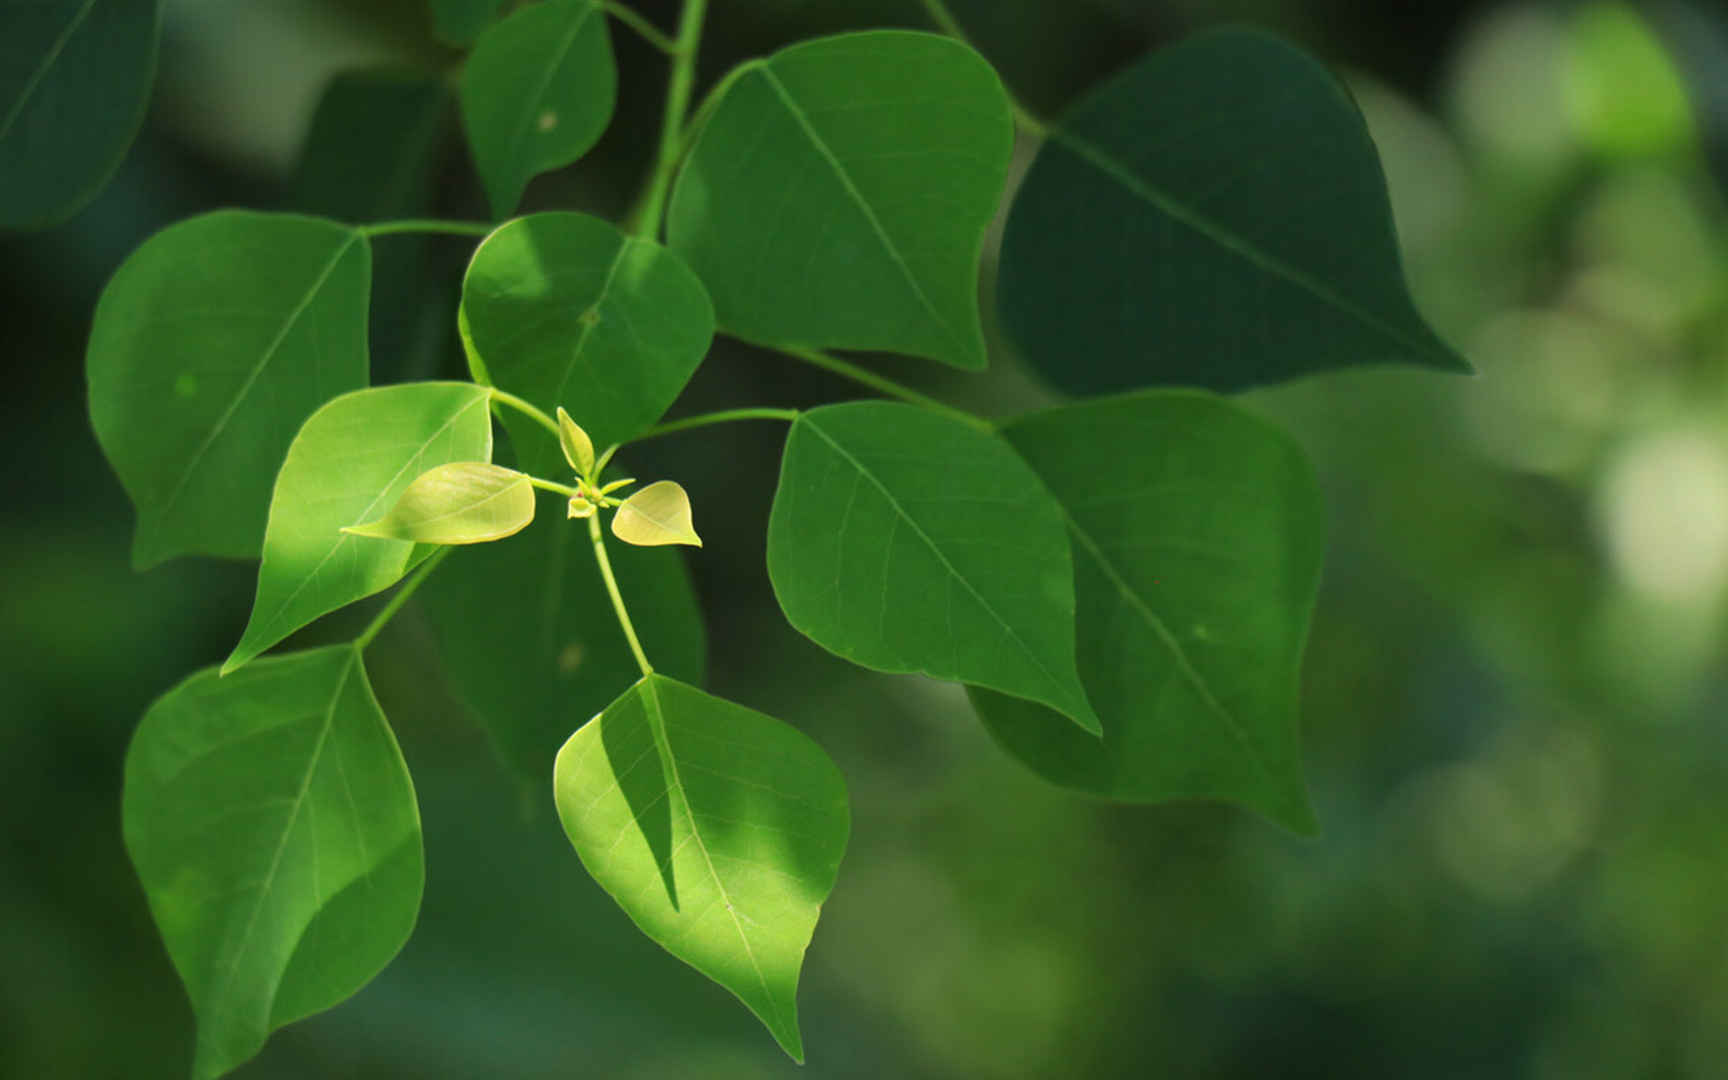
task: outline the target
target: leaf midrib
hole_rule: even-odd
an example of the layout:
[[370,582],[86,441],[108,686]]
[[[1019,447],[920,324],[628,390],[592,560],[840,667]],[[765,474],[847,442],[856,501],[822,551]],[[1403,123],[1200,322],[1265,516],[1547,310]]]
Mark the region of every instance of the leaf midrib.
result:
[[599,324],[600,310],[608,299],[617,273],[636,238],[623,236],[607,270],[595,299],[582,310],[595,312],[596,318],[583,321],[569,359],[561,376],[551,405],[555,406],[563,404],[569,383],[578,366],[582,365],[585,351],[594,330]]
[[[544,96],[553,78],[568,54],[576,38],[600,6],[593,0],[581,0],[585,9],[572,23],[569,30],[554,52],[530,98],[530,108],[522,112],[521,121],[510,140],[507,160],[514,160],[519,156],[522,143],[534,123],[537,112],[544,107]],[[507,215],[512,207],[505,207],[503,212]],[[521,192],[518,188],[517,199],[521,198]]]
[[0,125],[0,139],[4,139],[10,132],[26,105],[50,70],[59,59],[66,46],[81,27],[94,7],[97,0],[85,0],[83,5],[54,42],[21,90],[14,105]]

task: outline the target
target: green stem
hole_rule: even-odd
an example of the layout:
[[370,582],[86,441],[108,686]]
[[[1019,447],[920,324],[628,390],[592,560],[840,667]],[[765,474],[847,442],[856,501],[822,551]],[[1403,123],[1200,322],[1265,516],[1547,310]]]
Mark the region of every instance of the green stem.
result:
[[602,4],[606,12],[631,29],[656,49],[669,55],[676,56],[678,52],[678,44],[637,12],[622,3],[608,2]]
[[678,432],[726,422],[749,420],[775,420],[787,422],[795,421],[800,414],[798,410],[766,407],[753,407],[707,413],[667,422],[648,429],[631,441],[642,441]]
[[[942,32],[976,49],[966,32],[949,10],[944,0],[922,0],[923,6],[930,17]],[[1005,88],[1013,114],[1018,124],[1031,135],[1042,138],[1048,136],[1049,126],[1024,107],[1012,93]]]
[[532,487],[557,493],[567,497],[577,497],[578,491],[573,487],[529,475],[528,479]]
[[381,222],[358,226],[358,231],[369,238],[386,235],[418,233],[439,233],[464,236],[485,237],[495,230],[496,225],[480,222],[467,222],[438,219],[406,219]]
[[955,407],[822,351],[794,346],[775,346],[775,350],[858,383],[907,402],[942,414],[985,432],[994,432],[995,427],[989,420]]
[[368,647],[378,634],[390,621],[452,550],[450,546],[444,546],[427,558],[407,581],[403,584],[354,641],[355,650],[363,650]]
[[679,159],[683,143],[684,124],[695,83],[695,67],[708,0],[683,0],[669,79],[659,146],[650,178],[632,219],[631,232],[651,239],[658,234],[667,196]]
[[589,530],[597,563],[613,605],[620,625],[641,671],[644,676],[653,674],[653,669],[639,641],[620,592],[603,541],[598,515],[589,517]]
[[534,420],[552,434],[555,439],[560,437],[559,426],[555,420],[530,402],[495,387],[488,387],[494,401],[513,408]]

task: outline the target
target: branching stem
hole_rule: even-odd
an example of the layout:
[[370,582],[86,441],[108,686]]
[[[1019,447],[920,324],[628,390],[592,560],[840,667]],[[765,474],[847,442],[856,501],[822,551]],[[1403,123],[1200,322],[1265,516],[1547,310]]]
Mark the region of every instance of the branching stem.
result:
[[403,584],[354,641],[355,650],[363,650],[368,647],[378,634],[393,618],[431,574],[449,554],[452,549],[445,545],[428,557],[407,581]]
[[597,514],[588,518],[589,530],[597,563],[621,627],[643,676],[652,675],[653,669],[640,643],[617,584],[604,543]]
[[727,422],[751,420],[776,420],[786,422],[795,421],[799,415],[798,410],[766,407],[754,407],[713,412],[674,420],[649,428],[631,441],[637,442],[683,431]]
[[528,476],[528,480],[533,487],[562,495],[569,498],[574,498],[580,493],[574,487],[532,476]]
[[653,47],[670,56],[676,56],[680,50],[677,43],[645,18],[625,4],[609,0],[603,5],[606,12],[635,32]]
[[493,400],[500,404],[506,405],[528,416],[552,434],[555,439],[560,437],[560,431],[556,421],[536,406],[526,400],[495,387],[489,387]]
[[794,346],[774,347],[779,352],[904,401],[942,414],[985,432],[993,432],[996,427],[988,420],[943,402],[832,355],[818,350]]
[[675,41],[658,151],[647,185],[632,217],[631,230],[635,234],[651,238],[658,234],[668,193],[684,142],[684,125],[695,83],[695,66],[701,38],[707,0],[684,0]]
[[358,231],[368,238],[387,235],[422,233],[436,233],[476,237],[488,236],[497,226],[482,222],[468,222],[439,219],[405,219],[381,222],[358,226]]

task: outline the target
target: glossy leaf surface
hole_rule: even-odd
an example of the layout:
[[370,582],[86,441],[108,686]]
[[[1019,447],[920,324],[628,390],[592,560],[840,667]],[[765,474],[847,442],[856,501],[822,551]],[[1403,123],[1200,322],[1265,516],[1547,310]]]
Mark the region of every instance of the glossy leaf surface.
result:
[[1301,769],[1297,708],[1299,666],[1322,561],[1325,527],[1319,495],[1304,453],[1282,433],[1221,399],[1191,391],[1153,391],[1033,414],[1008,424],[1003,434],[1042,477],[1066,515],[1074,542],[1080,672],[1103,725],[1103,740],[1085,736],[1052,712],[1030,703],[975,689],[972,696],[989,728],[1016,757],[1058,784],[1118,800],[1149,801],[1200,797],[1233,800],[1301,833],[1314,829]]
[[1423,321],[1404,283],[1382,170],[1360,113],[1341,83],[1301,51],[1259,32],[1227,29],[1206,32],[1151,56],[1080,101],[1052,131],[1015,198],[1004,239],[998,295],[1000,317],[1033,366],[1054,385],[1073,394],[1094,394],[1154,384],[1186,384],[1231,391],[1343,366],[1399,362],[1463,371],[1468,367]]
[[770,344],[888,350],[931,358],[963,368],[982,369],[986,361],[977,303],[977,271],[983,236],[1001,195],[1014,140],[1009,103],[994,70],[971,49],[946,37],[903,31],[871,31],[802,42],[748,66],[733,80],[702,130],[676,184],[669,211],[668,243],[688,260],[710,289],[723,329],[749,340]]
[[[471,345],[495,385],[529,400],[548,413],[564,406],[599,447],[622,443],[656,422],[679,394],[708,350],[715,329],[712,308],[701,283],[681,259],[653,242],[624,234],[608,223],[585,215],[559,212],[530,215],[497,228],[477,249],[464,280],[462,308]],[[512,432],[522,430],[519,446],[544,442],[544,435],[522,429],[512,416]]]
[[980,685],[1049,705],[1091,733],[1100,729],[1075,667],[1073,568],[1062,514],[1038,478],[1005,442],[942,415],[898,403],[856,402],[802,412],[789,434],[769,525],[766,560],[773,588],[790,624],[822,646],[856,663],[881,671],[914,672]]
[[156,66],[159,21],[157,0],[10,0],[0,11],[0,228],[44,227],[66,219],[90,202],[113,175],[136,135],[148,104]]
[[123,808],[125,842],[172,960],[190,996],[198,1024],[193,1076],[197,1080],[219,1076],[255,1056],[272,1030],[343,1001],[367,983],[401,948],[416,921],[424,878],[419,814],[405,762],[372,692],[358,650],[345,646],[270,658],[224,679],[211,667],[192,676],[158,700],[143,719],[127,754]]
[[547,0],[520,8],[482,33],[465,65],[460,92],[461,111],[468,140],[495,217],[502,219],[514,212],[529,180],[537,174],[573,163],[596,143],[612,118],[617,78],[606,19],[601,5],[593,0]]
[[341,530],[349,535],[447,545],[478,543],[498,540],[520,531],[532,521],[535,508],[535,493],[526,474],[491,464],[468,462],[438,466],[416,477],[382,519]]
[[789,1056],[803,1061],[795,995],[802,959],[845,850],[850,824],[845,781],[829,757],[810,739],[780,721],[655,673],[641,680],[571,737],[557,756],[554,784],[559,816],[585,867],[645,933],[675,955],[737,995],[764,1023]]
[[471,384],[426,382],[358,391],[332,401],[310,417],[289,450],[276,483],[254,605],[245,633],[222,670],[232,671],[314,619],[393,585],[411,565],[415,543],[354,536],[340,530],[375,520],[402,495],[415,478],[441,464],[489,460],[493,449],[488,390]]
[[619,539],[636,546],[686,545],[701,547],[702,543],[693,526],[691,507],[687,492],[678,484],[671,481],[657,481],[630,495],[616,510],[611,523],[612,531]]
[[129,257],[106,287],[97,308],[86,360],[92,422],[99,441],[138,511],[133,560],[141,568],[187,552],[249,559],[260,552],[273,478],[298,427],[320,404],[368,382],[367,321],[371,258],[367,241],[351,228],[313,217],[221,210],[173,225],[151,237]]

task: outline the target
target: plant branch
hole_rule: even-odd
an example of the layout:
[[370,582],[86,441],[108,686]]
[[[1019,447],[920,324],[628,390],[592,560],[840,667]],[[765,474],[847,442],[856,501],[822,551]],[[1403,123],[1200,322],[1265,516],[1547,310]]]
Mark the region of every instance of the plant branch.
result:
[[555,482],[532,476],[527,477],[532,487],[556,493],[566,497],[575,498],[579,493],[576,488]]
[[367,648],[380,632],[400,610],[430,575],[449,554],[452,549],[445,545],[426,559],[409,579],[403,584],[354,641],[354,646],[358,651]]
[[707,0],[684,0],[675,42],[658,151],[647,185],[632,217],[630,232],[651,238],[658,234],[666,200],[683,144],[684,125],[695,82],[695,66],[701,38]]
[[776,420],[788,422],[795,421],[799,415],[798,410],[766,407],[753,407],[707,413],[667,422],[648,429],[631,441],[637,442],[683,431],[721,423],[749,420]]
[[[977,48],[947,7],[945,0],[921,0],[926,12],[941,31],[973,48]],[[1041,138],[1048,137],[1049,126],[1027,109],[1004,84],[1004,91],[1007,95],[1011,109],[1016,121],[1028,134]]]
[[508,406],[528,416],[552,434],[554,438],[560,437],[560,431],[556,421],[530,402],[493,386],[488,388],[495,402]]
[[620,625],[643,676],[652,675],[653,669],[639,641],[617,584],[604,543],[598,514],[588,518],[589,531],[598,565]]
[[994,432],[996,426],[988,420],[876,374],[833,355],[817,350],[794,346],[772,346],[774,350],[901,400],[942,414],[985,432]]
[[653,47],[670,56],[677,56],[679,49],[678,44],[644,17],[626,5],[608,0],[603,6],[606,12],[635,32]]
[[437,233],[466,236],[481,237],[489,235],[497,226],[481,222],[468,222],[438,219],[404,219],[381,222],[358,226],[358,231],[368,238],[387,235],[418,233]]

